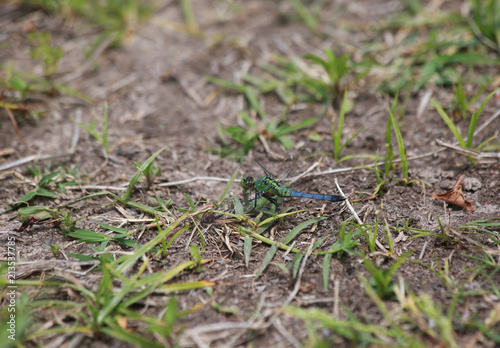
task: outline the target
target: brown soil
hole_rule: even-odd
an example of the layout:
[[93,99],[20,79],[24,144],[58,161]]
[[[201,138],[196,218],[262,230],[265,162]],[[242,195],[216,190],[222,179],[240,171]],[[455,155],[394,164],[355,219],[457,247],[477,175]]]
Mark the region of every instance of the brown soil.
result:
[[[5,110],[0,110],[0,149],[13,148],[15,153],[0,158],[0,166],[31,154],[64,154],[58,158],[26,164],[41,167],[62,164],[70,168],[77,164],[80,172],[94,175],[86,185],[125,186],[136,170],[134,162],[142,162],[164,145],[167,149],[154,161],[163,171],[157,182],[169,182],[203,176],[229,178],[240,165],[228,158],[219,158],[205,149],[220,146],[215,125],[227,126],[238,124],[238,110],[247,102],[240,96],[226,91],[207,104],[204,99],[219,88],[206,82],[204,76],[213,75],[231,79],[248,64],[252,67],[271,52],[286,48],[288,55],[320,54],[326,46],[343,53],[351,45],[360,46],[367,37],[361,34],[349,35],[341,25],[344,21],[361,24],[378,20],[367,9],[378,7],[371,2],[360,3],[336,2],[326,6],[322,16],[328,39],[319,39],[301,23],[290,18],[292,11],[288,2],[258,1],[238,1],[236,12],[217,7],[217,2],[195,1],[197,18],[204,37],[189,36],[175,25],[182,22],[179,6],[172,3],[161,8],[126,39],[122,47],[105,50],[92,64],[87,65],[84,53],[98,33],[81,22],[49,16],[39,10],[15,5],[0,11],[1,44],[0,61],[28,71],[41,72],[41,64],[31,59],[26,34],[31,31],[48,31],[65,53],[54,79],[89,96],[95,104],[87,104],[74,97],[41,94],[32,96],[32,103],[42,103],[43,117],[36,120],[21,112],[15,113],[19,129],[28,147],[19,140]],[[411,95],[400,125],[410,161],[410,179],[421,180],[407,186],[396,180],[390,180],[376,198],[355,203],[355,208],[363,222],[374,222],[377,210],[389,225],[425,229],[440,234],[437,216],[447,229],[469,221],[499,218],[500,163],[473,165],[462,155],[438,146],[434,140],[454,141],[451,133],[431,104],[417,118],[417,109],[426,89]],[[216,223],[201,226],[206,243],[202,256],[213,261],[204,265],[201,273],[186,273],[174,281],[214,280],[213,295],[201,290],[176,294],[181,310],[202,303],[210,304],[180,320],[185,329],[216,322],[248,322],[251,317],[264,317],[280,306],[294,289],[289,276],[272,264],[258,279],[252,276],[270,247],[255,241],[248,269],[244,266],[242,236]],[[384,319],[361,285],[359,275],[369,278],[360,256],[345,254],[340,258],[332,257],[329,290],[324,291],[322,276],[323,258],[311,255],[301,281],[300,291],[290,304],[308,308],[317,307],[329,311],[333,308],[334,284],[339,284],[340,318],[346,318],[346,310],[377,323]],[[413,258],[435,268],[436,260],[450,259],[450,274],[469,290],[492,289],[489,280],[465,271],[478,264],[464,255],[483,256],[483,251],[466,238],[494,249],[495,245],[484,234],[450,235],[449,242],[430,236],[411,239],[412,231],[403,231],[393,248],[397,256],[414,249]],[[351,89],[355,109],[346,117],[345,140],[365,125],[364,131],[345,149],[344,155],[383,152],[390,99],[371,88],[368,80]],[[312,233],[303,232],[296,239],[295,248],[306,250],[310,243],[338,230],[342,222],[352,218],[351,212],[342,205],[296,199],[291,201],[291,209],[308,209],[285,220],[273,229],[271,237],[279,241],[301,222],[319,215],[327,216]],[[47,244],[63,247],[56,258],[63,261],[68,253],[94,254],[88,246],[60,233],[55,224],[37,224],[20,234],[17,244],[19,262],[55,259]],[[373,170],[353,170],[348,172],[305,179],[296,184],[303,191],[336,193],[334,177],[351,199],[370,196],[378,185]],[[446,310],[453,294],[434,273],[420,264],[406,261],[397,273],[414,293],[425,292]],[[82,218],[76,226],[102,232],[98,222],[135,230],[137,223],[121,224],[123,216],[107,198],[94,198],[74,205],[73,216]],[[156,188],[156,193],[165,201],[171,199],[177,207],[188,208],[184,193],[196,202],[218,199],[225,182],[201,180],[164,189]],[[260,331],[233,330],[234,336],[213,338],[212,346],[228,343],[244,346],[250,341],[270,347],[292,347],[290,339],[274,324]],[[293,133],[290,137],[302,148],[286,151],[276,142],[268,141],[272,151],[285,155],[333,152],[330,137],[316,143],[307,139],[310,131],[331,132],[331,120],[325,117],[309,129]],[[109,159],[104,158],[101,144],[82,130],[74,154],[69,154],[75,118],[81,111],[82,123],[101,122],[105,101],[109,106]],[[0,172],[0,200],[3,209],[31,189],[29,182],[12,171],[31,179],[23,165]],[[189,245],[202,243],[197,232],[177,239],[171,246],[167,258],[155,260],[152,265],[156,270],[167,269],[191,259]],[[465,174],[464,196],[473,204],[474,211],[452,208],[430,197],[433,192],[443,193],[451,189],[461,174]],[[239,175],[262,175],[254,159],[278,173],[282,164],[270,159],[260,142],[241,164]],[[469,303],[458,303],[457,314],[487,318],[491,307],[486,296],[467,296]],[[303,322],[277,311],[274,317],[296,341],[305,342],[308,337]],[[96,190],[70,189],[60,200],[37,198],[30,204],[51,206],[82,197]],[[319,115],[320,107],[313,105],[289,113],[293,122]],[[283,107],[274,96],[266,96],[262,101],[270,117],[280,117]],[[5,231],[15,230],[20,224],[15,211],[0,216],[0,228]],[[149,315],[158,315],[169,298],[157,296],[147,307],[137,309]],[[355,160],[337,164],[326,155],[321,163],[320,170],[372,163]],[[131,199],[147,204],[154,195],[141,181]],[[496,119],[476,137],[479,142],[499,133],[500,119]],[[476,339],[475,332],[456,330],[458,346],[464,346]],[[386,268],[395,260],[389,254],[372,255],[378,266]],[[430,86],[435,98],[445,104],[452,92]],[[493,98],[483,112],[488,118],[500,105],[500,100]],[[303,155],[297,162],[297,168],[306,170],[318,157],[306,159]],[[212,300],[221,306],[238,308],[237,313],[223,313],[210,306]],[[289,264],[292,257],[279,250],[273,261]],[[100,346],[127,346],[121,342],[104,339]],[[142,243],[152,238],[154,232],[148,230],[138,241]],[[145,217],[141,212],[127,208],[127,213],[136,218]],[[337,236],[327,239],[319,250],[327,250]],[[79,346],[95,346],[90,337],[85,337]],[[500,275],[498,271],[490,281],[500,288]],[[365,239],[361,238],[360,252],[369,253]],[[112,251],[129,250],[124,246],[110,243]],[[467,129],[468,120],[456,120],[461,130]],[[50,277],[57,271],[44,269],[43,276]],[[388,249],[385,237],[380,232],[379,241]],[[241,188],[235,183],[231,192],[240,194]],[[400,178],[401,172],[396,170],[390,179]],[[91,277],[85,281],[94,285],[97,278]],[[492,345],[483,338],[477,345]],[[348,344],[339,338],[336,342],[341,346]],[[31,277],[40,278],[40,272],[34,272]],[[57,293],[56,298],[73,296]],[[437,340],[429,338],[429,345],[436,344]],[[5,255],[2,241],[0,254]],[[386,301],[390,311],[393,302]],[[193,344],[187,337],[182,342]]]

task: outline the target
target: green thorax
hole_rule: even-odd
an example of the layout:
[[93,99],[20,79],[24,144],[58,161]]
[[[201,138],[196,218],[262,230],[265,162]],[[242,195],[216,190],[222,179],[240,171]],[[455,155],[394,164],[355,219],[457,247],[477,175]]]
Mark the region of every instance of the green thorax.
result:
[[279,183],[274,179],[268,176],[264,176],[255,180],[253,187],[256,192],[259,192],[265,195],[285,197],[289,195],[288,193],[289,191],[286,187],[281,187]]

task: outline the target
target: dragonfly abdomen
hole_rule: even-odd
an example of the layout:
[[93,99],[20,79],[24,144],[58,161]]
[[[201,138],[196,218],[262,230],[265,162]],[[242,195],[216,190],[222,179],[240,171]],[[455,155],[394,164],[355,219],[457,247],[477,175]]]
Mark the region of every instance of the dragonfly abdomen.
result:
[[342,196],[334,195],[312,194],[293,191],[294,190],[285,189],[283,193],[284,198],[285,197],[291,197],[306,198],[322,200],[335,202],[336,201],[341,201],[346,199]]

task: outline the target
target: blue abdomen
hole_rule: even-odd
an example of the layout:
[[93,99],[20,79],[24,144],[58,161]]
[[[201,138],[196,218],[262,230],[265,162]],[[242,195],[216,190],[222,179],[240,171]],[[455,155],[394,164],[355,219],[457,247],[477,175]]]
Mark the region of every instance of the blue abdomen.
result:
[[294,197],[305,198],[322,200],[335,202],[336,201],[341,201],[345,199],[344,197],[336,195],[311,194],[307,193],[298,192],[291,190],[287,189],[283,189],[284,193],[283,197]]

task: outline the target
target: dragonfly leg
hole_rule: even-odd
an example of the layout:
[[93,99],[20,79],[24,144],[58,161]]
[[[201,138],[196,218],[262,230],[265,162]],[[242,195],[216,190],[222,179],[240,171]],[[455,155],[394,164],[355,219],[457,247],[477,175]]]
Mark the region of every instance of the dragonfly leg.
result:
[[277,207],[278,207],[279,204],[276,198],[272,196],[268,195],[264,195],[264,196],[266,199]]
[[263,197],[273,204],[277,207],[280,205],[275,197],[277,196],[274,196],[270,195],[265,193],[267,192],[257,192],[256,191],[255,196],[252,200],[252,204],[253,206],[251,210],[248,212],[252,212],[256,209],[258,200]]
[[255,210],[257,206],[257,201],[261,198],[262,194],[258,192],[257,191],[253,200],[252,198],[252,203],[253,207],[252,208],[249,212],[253,212],[253,210]]

